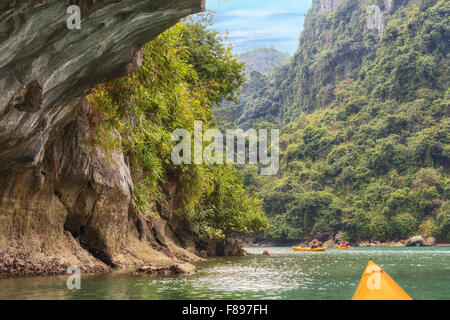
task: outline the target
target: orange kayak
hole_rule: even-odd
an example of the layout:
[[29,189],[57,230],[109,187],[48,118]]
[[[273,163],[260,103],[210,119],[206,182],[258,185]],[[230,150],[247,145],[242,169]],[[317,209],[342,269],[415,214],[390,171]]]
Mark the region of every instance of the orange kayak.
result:
[[413,300],[388,274],[383,271],[383,269],[370,260],[363,274],[359,284],[353,296],[352,300]]
[[297,247],[293,247],[291,248],[295,251],[305,251],[318,252],[322,252],[326,251],[327,247],[319,248],[305,248]]
[[352,249],[353,251],[353,247],[349,246],[345,247],[340,247],[342,246],[335,245],[334,248],[341,249],[341,250]]

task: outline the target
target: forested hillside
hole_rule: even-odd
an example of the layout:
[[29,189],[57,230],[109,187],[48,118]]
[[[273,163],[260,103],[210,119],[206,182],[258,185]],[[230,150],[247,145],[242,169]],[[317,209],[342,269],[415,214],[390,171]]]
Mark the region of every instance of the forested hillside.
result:
[[[248,123],[278,126],[282,131],[281,141],[282,155],[280,175],[272,178],[258,177],[252,167],[246,169],[246,183],[253,188],[261,188],[264,209],[270,221],[270,229],[263,234],[266,239],[305,239],[317,237],[324,241],[341,231],[348,240],[389,240],[402,239],[417,234],[435,237],[443,241],[448,240],[450,224],[450,147],[449,90],[450,2],[445,0],[424,0],[358,1],[354,0],[324,1],[316,0],[306,17],[304,29],[300,38],[299,48],[291,63],[277,71],[273,76],[252,80],[256,96],[247,102],[247,108],[253,109],[250,119],[240,119],[235,124]],[[366,9],[371,5],[378,5],[382,14],[381,28],[370,30],[366,22],[370,15]]]
[[238,56],[238,61],[244,64],[244,68],[246,76],[246,80],[240,89],[239,95],[237,97],[237,103],[234,101],[224,101],[221,105],[214,108],[214,115],[221,128],[232,128],[238,126],[241,128],[248,129],[257,121],[268,115],[277,115],[279,107],[266,102],[266,97],[273,93],[270,91],[271,85],[272,73],[279,68],[288,64],[291,58],[288,54],[272,48],[264,48],[262,49],[255,49],[244,53]]

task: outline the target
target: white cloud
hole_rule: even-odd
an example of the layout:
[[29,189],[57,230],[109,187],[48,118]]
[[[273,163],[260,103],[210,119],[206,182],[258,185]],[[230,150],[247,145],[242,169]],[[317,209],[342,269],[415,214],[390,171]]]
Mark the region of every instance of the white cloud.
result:
[[218,5],[216,0],[208,0],[209,7],[216,11],[216,21],[212,28],[221,32],[229,31],[228,38],[233,44],[237,53],[256,48],[265,47],[273,47],[293,54],[297,48],[298,44],[298,38],[303,25],[303,15],[311,5],[311,0],[229,0],[225,3]]

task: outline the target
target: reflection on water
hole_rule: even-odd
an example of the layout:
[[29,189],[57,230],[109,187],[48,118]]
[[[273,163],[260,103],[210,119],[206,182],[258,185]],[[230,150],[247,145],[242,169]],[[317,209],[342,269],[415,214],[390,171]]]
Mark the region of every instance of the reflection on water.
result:
[[[199,273],[191,276],[159,277],[136,276],[129,273],[116,273],[96,275],[82,275],[81,290],[68,290],[66,286],[67,276],[33,278],[7,279],[0,280],[0,299],[347,299],[351,298],[370,257],[389,274],[415,299],[450,299],[450,248],[355,248],[355,250],[342,250],[330,249],[326,252],[293,252],[291,248],[278,248],[246,248],[255,256],[234,258],[219,258],[197,264]],[[262,256],[263,249],[268,249],[276,255],[271,257]]]

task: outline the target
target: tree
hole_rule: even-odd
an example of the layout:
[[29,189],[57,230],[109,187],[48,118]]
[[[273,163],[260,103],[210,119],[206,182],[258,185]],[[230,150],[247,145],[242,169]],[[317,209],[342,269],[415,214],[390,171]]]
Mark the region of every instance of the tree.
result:
[[211,110],[212,106],[225,99],[234,99],[236,91],[243,82],[242,66],[231,53],[231,49],[216,32],[207,29],[209,16],[202,15],[196,20],[188,20],[178,24],[143,47],[143,66],[130,76],[101,85],[95,90],[90,99],[97,111],[97,130],[98,142],[108,141],[114,129],[119,131],[122,137],[120,147],[128,159],[134,184],[134,199],[141,213],[156,217],[159,213],[158,208],[165,203],[169,186],[176,186],[175,212],[193,221],[193,233],[199,238],[220,238],[236,233],[247,233],[258,232],[266,227],[266,221],[262,211],[261,201],[248,193],[236,168],[228,166],[212,165],[175,165],[171,160],[171,151],[174,145],[171,140],[172,131],[179,128],[189,129],[192,133],[194,120],[202,120],[205,129],[215,127]]

